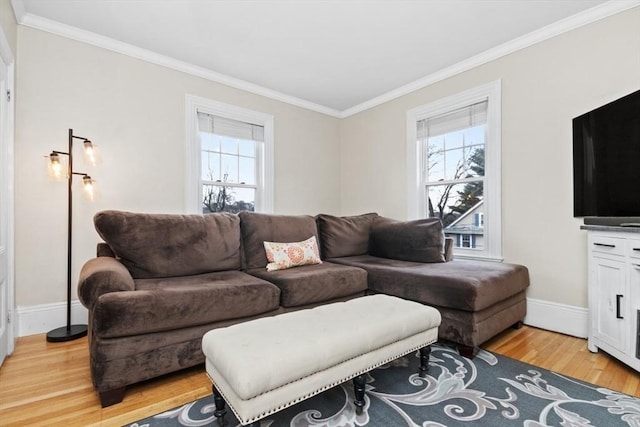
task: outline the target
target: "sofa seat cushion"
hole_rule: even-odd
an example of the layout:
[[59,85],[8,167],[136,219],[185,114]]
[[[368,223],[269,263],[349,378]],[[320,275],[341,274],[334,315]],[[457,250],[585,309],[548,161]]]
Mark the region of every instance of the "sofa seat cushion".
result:
[[281,291],[281,298],[280,305],[284,307],[294,307],[321,302],[352,295],[365,292],[367,288],[367,272],[359,268],[325,262],[321,264],[302,266],[284,270],[267,271],[263,268],[247,270],[249,274],[254,275],[277,285]]
[[373,291],[401,297],[431,305],[473,312],[482,310],[525,290],[529,284],[529,275],[526,267],[514,264],[482,261],[461,260],[439,263],[420,263],[382,258],[366,255],[353,257],[337,258],[329,260],[332,262],[359,267],[367,271],[369,288]]
[[225,320],[246,317],[268,312],[279,308],[280,289],[271,283],[239,271],[226,271],[190,276],[160,279],[135,279],[136,290],[106,293],[100,296],[94,308],[93,324],[94,328],[93,333],[103,338],[119,337],[173,330]]
[[216,213],[203,215],[150,214],[108,210],[97,213],[94,218],[95,229],[130,272],[133,278],[151,278],[193,275],[217,271],[232,270],[240,270],[241,264],[240,241],[240,222],[237,215],[225,213]]

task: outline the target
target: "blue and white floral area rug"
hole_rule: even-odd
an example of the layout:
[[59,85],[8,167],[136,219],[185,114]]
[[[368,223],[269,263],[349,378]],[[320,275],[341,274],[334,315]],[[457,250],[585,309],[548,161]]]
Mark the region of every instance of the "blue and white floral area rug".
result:
[[[370,372],[367,380],[366,404],[362,415],[356,415],[353,399],[353,387],[350,381],[262,420],[261,427],[289,426],[293,427],[322,426],[334,427],[359,426],[392,427],[398,426],[425,427],[483,426],[492,427],[514,426],[535,427],[548,426],[571,427],[597,427],[640,426],[640,399],[569,378],[546,370],[482,350],[471,360],[461,356],[451,348],[435,345],[431,354],[429,375],[422,379],[417,374],[419,360],[416,354],[409,355]],[[134,427],[185,426],[216,426],[213,399],[210,396],[129,425]],[[229,427],[240,426],[228,408],[226,417]]]

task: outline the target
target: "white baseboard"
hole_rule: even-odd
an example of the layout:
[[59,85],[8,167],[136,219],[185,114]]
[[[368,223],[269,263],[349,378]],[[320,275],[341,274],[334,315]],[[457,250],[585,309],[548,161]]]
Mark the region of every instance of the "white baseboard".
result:
[[581,338],[587,338],[588,334],[588,309],[579,307],[566,305],[537,299],[527,298],[527,314],[524,320],[524,323],[531,326]]
[[[45,304],[33,306],[17,306],[18,337],[44,333],[57,328],[65,326],[67,322],[66,317],[67,305],[65,301],[60,303]],[[72,324],[87,324],[88,313],[85,307],[77,300],[71,301],[71,318]]]
[[[524,320],[525,324],[536,327],[586,339],[588,333],[588,310],[584,308],[566,305],[537,299],[527,298],[527,314]],[[24,336],[45,333],[53,329],[66,325],[66,302],[24,307],[18,307],[17,311],[18,317],[18,336]],[[73,300],[71,308],[73,324],[87,324],[88,313],[78,300]]]

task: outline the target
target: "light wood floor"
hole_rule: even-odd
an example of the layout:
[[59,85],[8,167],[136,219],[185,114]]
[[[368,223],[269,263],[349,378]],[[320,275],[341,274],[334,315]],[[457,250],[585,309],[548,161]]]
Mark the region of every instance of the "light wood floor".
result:
[[[88,351],[86,338],[66,343],[47,343],[44,334],[19,338],[13,354],[6,359],[0,370],[0,426],[119,426],[152,415],[210,394],[210,384],[204,373],[204,367],[198,367],[129,387],[122,403],[103,409],[92,387],[89,371]],[[640,374],[603,353],[591,354],[586,347],[586,340],[579,339],[526,326],[518,330],[509,330],[483,345],[485,349],[611,389],[640,397]]]

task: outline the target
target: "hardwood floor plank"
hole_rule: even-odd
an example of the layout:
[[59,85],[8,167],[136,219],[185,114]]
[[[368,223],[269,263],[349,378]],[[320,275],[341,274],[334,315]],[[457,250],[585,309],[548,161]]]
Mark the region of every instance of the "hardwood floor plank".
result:
[[[167,410],[210,394],[210,384],[202,365],[128,387],[123,403],[101,409],[98,397],[92,386],[89,369],[88,343],[86,338],[64,343],[47,343],[44,334],[20,338],[12,355],[7,358],[0,370],[0,425],[5,426],[120,426]],[[586,340],[525,326],[518,330],[508,330],[482,345],[484,349],[567,375],[585,381],[640,397],[640,374],[603,352],[591,353],[586,349]]]

